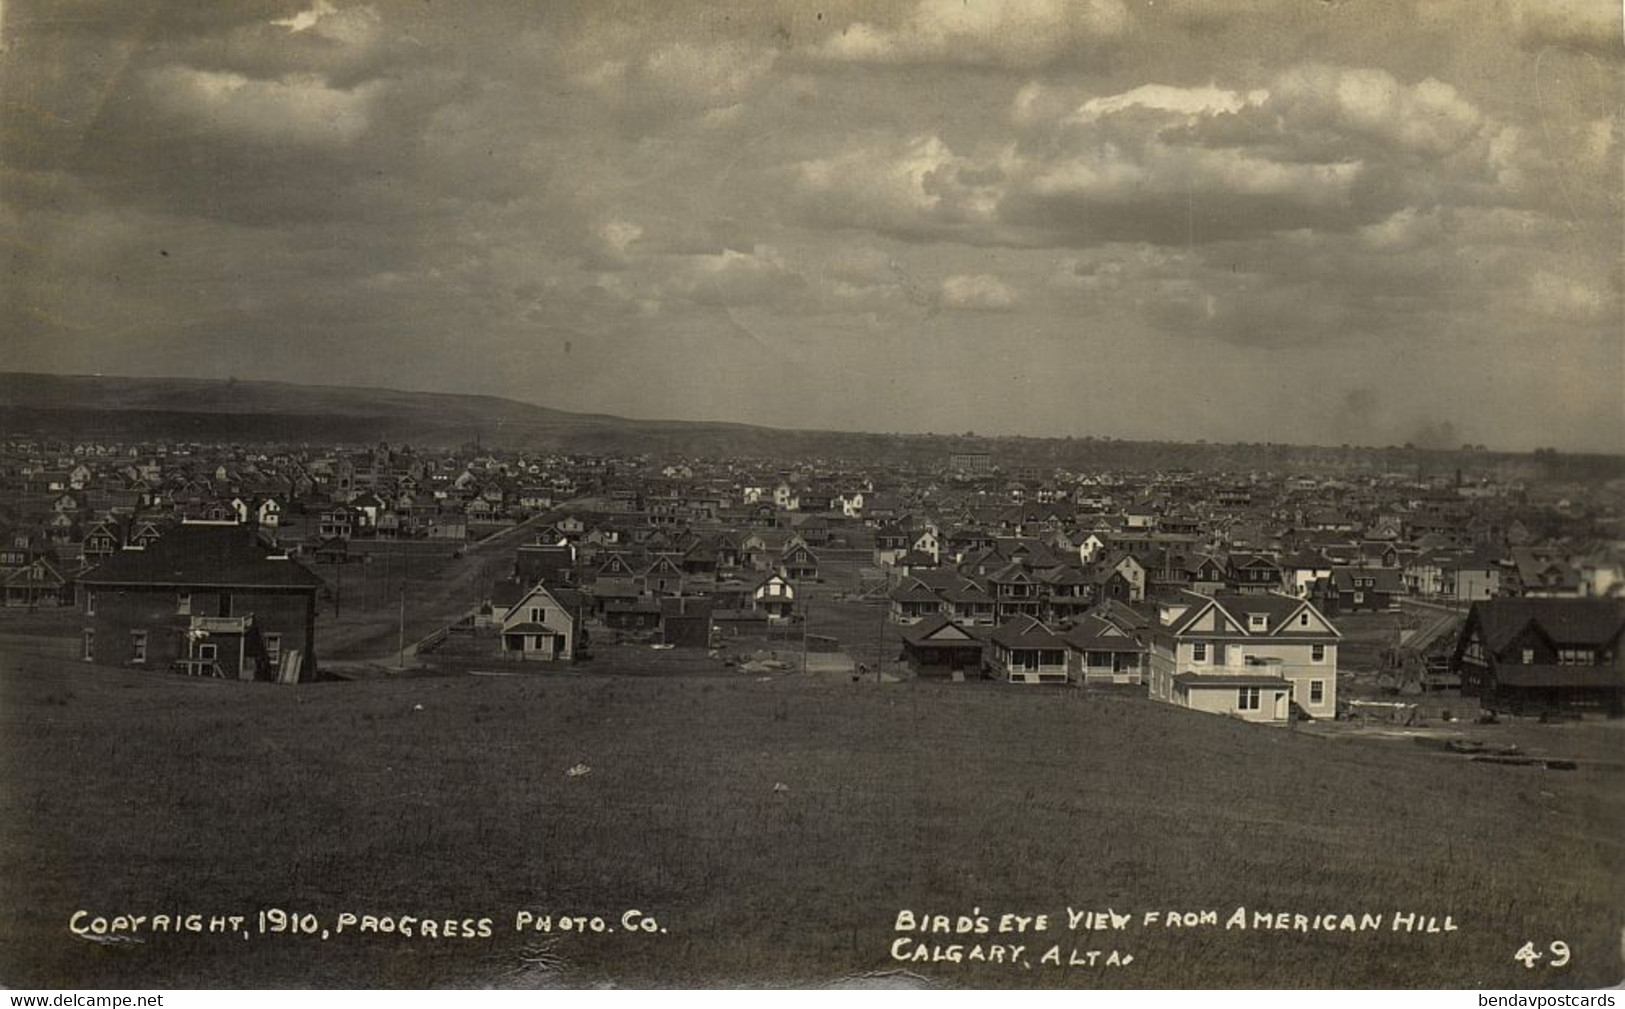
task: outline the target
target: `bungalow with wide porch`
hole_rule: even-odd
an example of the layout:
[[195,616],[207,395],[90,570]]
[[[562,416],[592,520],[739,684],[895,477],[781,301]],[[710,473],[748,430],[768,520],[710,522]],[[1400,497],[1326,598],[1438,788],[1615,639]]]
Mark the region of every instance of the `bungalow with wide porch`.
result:
[[910,668],[919,676],[947,676],[956,673],[981,672],[984,644],[976,631],[960,625],[937,613],[903,630],[903,658]]
[[990,651],[989,663],[995,676],[1013,683],[1036,684],[1066,684],[1068,680],[1065,640],[1035,618],[1020,616],[992,631],[989,636]]
[[9,608],[57,607],[72,604],[74,597],[73,580],[60,571],[58,565],[41,555],[22,567],[3,573],[4,605]]
[[1099,617],[1089,616],[1061,636],[1066,643],[1068,675],[1073,682],[1086,685],[1101,684],[1139,684],[1144,681],[1147,664],[1147,648],[1117,625]]
[[917,579],[908,579],[892,589],[888,596],[890,603],[890,620],[900,624],[912,624],[941,613],[945,607],[943,601],[937,592]]

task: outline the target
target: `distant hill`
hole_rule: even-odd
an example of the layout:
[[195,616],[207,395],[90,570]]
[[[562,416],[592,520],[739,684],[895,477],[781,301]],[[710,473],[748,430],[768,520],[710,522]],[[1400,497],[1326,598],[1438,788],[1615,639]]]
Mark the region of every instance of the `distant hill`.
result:
[[1618,456],[1444,451],[1399,447],[1323,447],[1261,443],[1223,444],[1130,441],[1087,438],[1046,438],[783,430],[742,424],[632,419],[608,415],[574,413],[498,397],[275,382],[10,373],[0,372],[0,436],[119,441],[174,439],[207,442],[350,444],[386,442],[446,448],[477,442],[485,446],[534,451],[781,459],[844,458],[872,461],[943,462],[953,452],[988,452],[999,467],[1150,469],[1288,470],[1301,472],[1402,471],[1431,476],[1462,470],[1532,480],[1604,481],[1625,474],[1625,459]]
[[268,442],[399,442],[446,447],[476,441],[495,447],[588,451],[637,451],[731,441],[757,443],[768,452],[775,432],[733,424],[631,420],[607,415],[572,413],[497,397],[406,391],[363,387],[309,386],[281,382],[0,373],[0,432],[74,439],[116,439],[174,438]]

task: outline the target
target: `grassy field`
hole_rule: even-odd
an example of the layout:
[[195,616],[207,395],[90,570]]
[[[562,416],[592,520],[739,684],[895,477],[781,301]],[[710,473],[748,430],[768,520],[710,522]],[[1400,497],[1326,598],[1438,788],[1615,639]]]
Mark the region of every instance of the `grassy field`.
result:
[[[0,661],[0,984],[12,987],[279,985],[819,984],[906,967],[923,983],[996,986],[1599,986],[1619,980],[1625,809],[1617,725],[1561,726],[1561,750],[1588,761],[1570,773],[1473,763],[1395,739],[1317,735],[1245,725],[1129,697],[988,684],[814,682],[794,674],[630,676],[557,672],[324,683],[298,687],[192,680],[70,664],[14,648]],[[330,928],[341,913],[494,919],[490,938],[438,939],[392,935],[143,935],[140,943],[96,943],[69,933],[72,912],[246,914],[273,907],[311,913]],[[898,963],[889,956],[899,909],[951,914],[1049,913],[1043,935],[980,937],[1025,945],[1026,967],[965,962]],[[1238,906],[1272,912],[1382,914],[1381,932],[1224,931],[1222,920]],[[520,910],[606,916],[614,934],[515,933]],[[1065,907],[1133,912],[1133,926],[1104,936],[1067,930]],[[1131,953],[1127,967],[1053,967],[1039,962],[1048,946]],[[1574,950],[1568,967],[1525,970],[1512,957],[1522,943],[1561,940]],[[1220,926],[1142,928],[1142,912],[1217,910]],[[1385,922],[1395,911],[1451,917],[1456,932],[1392,933]],[[626,932],[619,918],[629,908],[655,915],[664,933]]]

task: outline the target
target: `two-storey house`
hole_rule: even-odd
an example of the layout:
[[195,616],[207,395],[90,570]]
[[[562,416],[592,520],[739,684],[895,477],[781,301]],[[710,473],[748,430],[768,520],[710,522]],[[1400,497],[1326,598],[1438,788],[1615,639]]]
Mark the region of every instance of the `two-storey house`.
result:
[[1332,718],[1336,713],[1337,647],[1342,635],[1312,603],[1277,592],[1265,593],[1229,593],[1210,596],[1186,593],[1159,604],[1157,622],[1149,628],[1150,670],[1149,697],[1206,712],[1232,715],[1249,721],[1286,723],[1295,707],[1313,718]]

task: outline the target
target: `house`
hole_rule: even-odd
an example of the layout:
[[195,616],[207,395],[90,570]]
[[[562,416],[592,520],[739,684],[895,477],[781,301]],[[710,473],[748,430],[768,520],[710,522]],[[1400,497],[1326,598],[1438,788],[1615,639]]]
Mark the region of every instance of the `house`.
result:
[[1403,579],[1407,594],[1428,599],[1442,594],[1444,583],[1444,567],[1448,559],[1437,550],[1423,550],[1408,559],[1403,568]]
[[1156,624],[1149,629],[1150,698],[1211,713],[1229,714],[1250,721],[1285,724],[1295,708],[1314,718],[1333,718],[1336,711],[1337,646],[1341,635],[1310,601],[1277,592],[1206,596],[1188,593],[1159,604]]
[[945,604],[945,612],[957,623],[964,625],[993,625],[996,606],[995,600],[977,582],[952,572],[953,578],[952,583],[936,589]]
[[1379,567],[1335,567],[1329,579],[1320,583],[1323,587],[1319,600],[1323,611],[1331,615],[1365,612],[1369,613],[1397,611],[1405,591],[1402,569]]
[[526,544],[516,548],[514,574],[522,584],[531,585],[541,581],[550,584],[566,584],[574,581],[575,547],[567,544],[558,545]]
[[752,590],[752,609],[766,614],[769,624],[777,624],[788,623],[793,619],[796,593],[794,584],[781,574],[775,573],[768,576],[754,586]]
[[706,648],[710,645],[714,603],[709,599],[692,596],[664,597],[656,601],[661,617],[660,629],[662,643],[682,647]]
[[1452,660],[1452,668],[1460,675],[1462,695],[1477,697],[1485,708],[1516,713],[1554,712],[1599,713],[1618,718],[1625,713],[1625,660],[1620,651],[1625,627],[1625,599],[1565,598],[1505,598],[1476,602],[1467,617]]
[[892,589],[888,595],[890,603],[890,618],[893,622],[903,624],[914,624],[926,618],[940,615],[945,608],[944,602],[936,592],[916,578],[907,580]]
[[1311,551],[1302,551],[1284,558],[1280,563],[1284,590],[1290,595],[1307,599],[1314,591],[1317,583],[1331,579],[1334,565],[1329,559]]
[[122,546],[122,535],[116,523],[108,521],[102,521],[93,525],[81,540],[81,554],[87,564],[97,563],[103,558],[112,554]]
[[522,591],[505,609],[500,619],[500,656],[506,659],[521,661],[572,661],[585,643],[585,632],[582,625],[580,596],[572,590],[540,583]]
[[1230,583],[1236,591],[1247,593],[1268,593],[1280,590],[1284,584],[1281,565],[1267,555],[1248,553],[1237,553],[1230,556]]
[[987,590],[995,602],[994,619],[997,624],[1019,617],[1026,617],[1036,621],[1042,609],[1038,580],[1035,574],[1019,563],[1008,563],[986,575]]
[[907,531],[895,526],[887,525],[877,529],[874,538],[874,563],[879,566],[890,566],[909,551],[909,535]]
[[817,581],[819,566],[818,556],[803,542],[792,541],[780,557],[779,562],[780,569],[790,580],[800,582]]
[[42,555],[34,559],[22,567],[6,571],[0,578],[3,585],[3,602],[7,608],[72,605],[74,596],[73,580],[61,572],[58,565]]
[[910,668],[919,676],[947,675],[968,671],[981,672],[984,643],[975,631],[963,627],[938,614],[911,626],[903,631],[903,656]]
[[1495,559],[1485,554],[1475,554],[1455,560],[1444,568],[1444,596],[1460,601],[1475,601],[1493,598],[1502,594],[1501,567]]
[[1038,573],[1043,619],[1057,622],[1070,620],[1083,614],[1091,604],[1093,587],[1091,580],[1077,567],[1063,565],[1058,567],[1044,569]]
[[587,596],[586,616],[604,618],[612,608],[620,612],[625,612],[626,608],[640,599],[643,595],[635,582],[629,578],[599,578],[584,590]]
[[1033,617],[1023,616],[997,627],[989,635],[989,665],[995,675],[1012,683],[1035,684],[1064,684],[1068,682],[1067,645],[1065,640]]
[[1078,684],[1139,684],[1144,682],[1147,663],[1147,649],[1133,636],[1108,620],[1090,615],[1062,635],[1067,648],[1067,666],[1069,679]]
[[180,524],[143,548],[124,548],[79,577],[80,598],[86,620],[82,645],[83,660],[231,679],[308,680],[316,673],[315,634],[316,600],[323,583],[314,573],[264,542],[251,528],[234,524]]
[[1559,552],[1525,547],[1511,550],[1514,581],[1518,595],[1529,597],[1579,597],[1585,594],[1580,571]]
[[655,555],[648,565],[638,577],[646,593],[660,595],[682,595],[688,576],[681,566],[679,557],[669,553],[660,553]]

